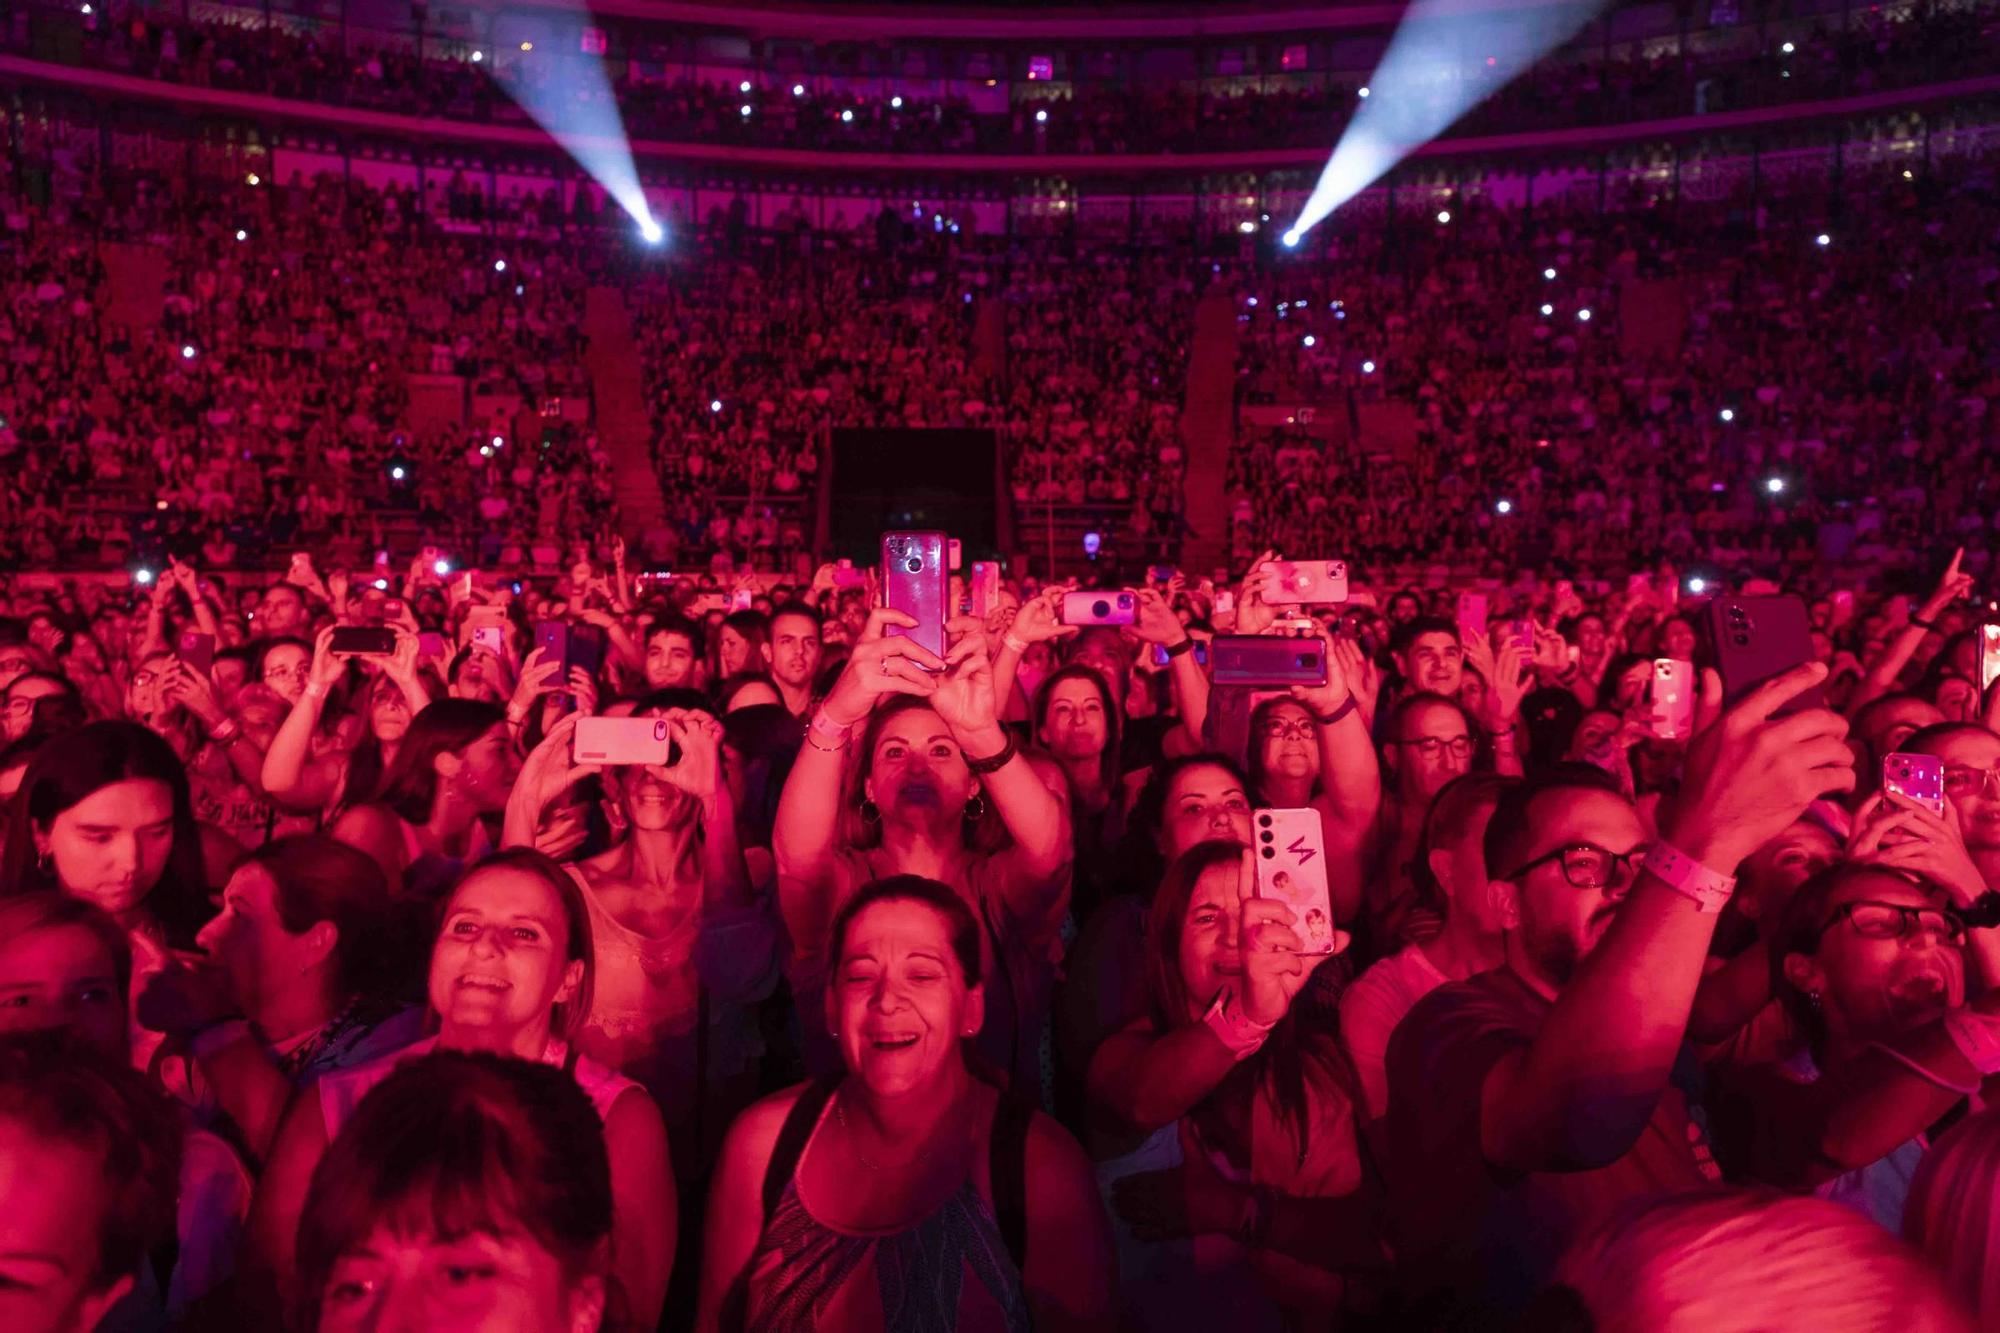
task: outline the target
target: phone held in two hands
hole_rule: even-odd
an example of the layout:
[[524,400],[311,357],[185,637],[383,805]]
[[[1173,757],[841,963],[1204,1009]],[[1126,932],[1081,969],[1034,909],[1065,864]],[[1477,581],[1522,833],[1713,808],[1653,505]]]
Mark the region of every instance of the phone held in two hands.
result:
[[656,717],[586,717],[578,719],[572,738],[572,758],[575,763],[613,766],[644,765],[670,767],[679,762],[679,746],[672,739],[668,720]]

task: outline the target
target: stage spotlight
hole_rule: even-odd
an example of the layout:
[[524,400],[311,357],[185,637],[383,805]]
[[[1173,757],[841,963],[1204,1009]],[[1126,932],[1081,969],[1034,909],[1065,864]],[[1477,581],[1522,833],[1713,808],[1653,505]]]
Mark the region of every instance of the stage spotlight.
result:
[[1504,498],[1497,501],[1495,507],[1496,512],[1501,515],[1507,515],[1511,513],[1513,509],[1512,501]]
[[495,259],[493,267],[496,272],[504,273],[507,267],[505,259]]
[[1371,96],[1371,88],[1367,86],[1362,86],[1358,91],[1357,95],[1360,99],[1365,100]]
[[1452,215],[1448,210],[1440,210],[1436,216],[1437,222],[1441,225],[1445,225],[1450,223]]
[[1733,409],[1726,407],[1720,410],[1719,415],[1720,421],[1726,424],[1733,422],[1735,415]]
[[739,83],[739,92],[746,95],[752,91],[752,82],[745,80]]
[[[1364,100],[1334,148],[1291,231],[1306,232],[1440,134],[1474,106],[1502,88],[1589,23],[1606,0],[1588,0],[1528,9],[1487,5],[1478,0],[1412,0],[1362,96]],[[1475,72],[1464,67],[1459,52],[1484,49],[1486,69]]]
[[1774,476],[1768,479],[1765,484],[1766,491],[1773,495],[1781,494],[1785,489],[1785,483],[1782,478]]
[[191,344],[184,344],[181,349],[181,354],[184,360],[193,360],[197,354],[197,349]]
[[1591,310],[1586,308],[1578,310],[1577,319],[1581,322],[1589,322],[1593,316]]
[[1543,317],[1551,316],[1554,311],[1553,304],[1545,303],[1539,307],[1540,313]]
[[890,104],[893,109],[901,109],[904,104],[904,100],[899,94],[891,98]]
[[1363,362],[1361,368],[1364,375],[1372,375],[1376,369],[1376,363],[1371,359]]
[[1287,248],[1296,248],[1301,238],[1298,232],[1287,230],[1282,237],[1282,244]]
[[665,240],[665,230],[656,222],[649,218],[640,223],[640,232],[643,240],[650,245],[659,245]]
[[474,64],[483,63],[484,55],[482,50],[475,49],[471,54],[470,59]]
[[1048,113],[1046,109],[1038,109],[1035,114],[1035,119],[1038,124],[1046,123],[1048,119]]
[[520,50],[525,53],[533,51],[533,42],[525,40],[520,43]]
[[1831,241],[1830,234],[1822,232],[1817,235],[1815,239],[1815,243],[1822,248],[1830,247]]

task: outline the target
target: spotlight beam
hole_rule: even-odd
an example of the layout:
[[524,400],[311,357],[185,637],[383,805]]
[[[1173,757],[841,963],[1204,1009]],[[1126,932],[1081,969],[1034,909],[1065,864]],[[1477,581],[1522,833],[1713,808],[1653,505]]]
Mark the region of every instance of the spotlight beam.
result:
[[1581,0],[1571,5],[1495,10],[1473,0],[1415,0],[1407,10],[1352,117],[1298,217],[1284,233],[1288,246],[1403,160],[1575,34],[1601,10],[1607,0]]
[[[529,52],[525,43],[520,57],[486,63],[505,93],[582,167],[636,223],[643,238],[652,245],[664,241],[664,229],[653,216],[638,178],[631,148],[601,56],[581,52],[565,57],[560,77],[534,63],[544,58]],[[572,11],[588,23],[592,17],[586,5],[577,4]]]

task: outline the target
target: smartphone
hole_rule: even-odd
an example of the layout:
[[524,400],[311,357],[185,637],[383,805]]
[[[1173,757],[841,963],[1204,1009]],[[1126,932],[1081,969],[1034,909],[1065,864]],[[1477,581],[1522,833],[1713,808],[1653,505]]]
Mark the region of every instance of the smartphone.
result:
[[443,661],[447,656],[445,642],[442,633],[434,631],[422,631],[418,635],[419,651],[422,656],[435,661]]
[[1465,592],[1458,596],[1456,616],[1461,643],[1474,643],[1486,634],[1488,608],[1487,597],[1483,593]]
[[[1807,606],[1797,595],[1751,596],[1724,594],[1711,600],[1706,611],[1713,649],[1723,684],[1725,708],[1732,707],[1747,694],[1766,681],[1815,659]],[[1816,686],[1779,708],[1776,716],[1824,706],[1823,690]]]
[[1068,626],[1133,625],[1136,619],[1136,598],[1128,591],[1077,590],[1064,595],[1060,612],[1061,624]]
[[1170,583],[1178,572],[1173,565],[1153,565],[1148,567],[1148,576],[1150,581],[1163,586]]
[[1296,928],[1304,943],[1302,955],[1331,955],[1337,944],[1326,866],[1325,840],[1320,813],[1315,809],[1260,808],[1252,812],[1256,841],[1256,895],[1284,902],[1297,918]]
[[970,614],[983,620],[992,616],[997,605],[1000,591],[1000,567],[995,561],[977,561],[972,564],[969,590]]
[[471,640],[474,646],[485,648],[504,660],[506,654],[504,630],[497,626],[477,626],[472,629]]
[[569,631],[564,675],[566,680],[570,670],[580,669],[593,678],[597,676],[602,666],[605,653],[605,640],[602,630],[596,626],[584,624],[570,627]]
[[1235,592],[1230,589],[1224,588],[1216,591],[1213,606],[1213,613],[1217,615],[1232,615],[1235,610]]
[[668,767],[679,760],[678,747],[671,739],[669,724],[665,718],[635,717],[585,717],[578,719],[573,735],[572,756],[575,763],[614,765],[648,764]]
[[962,547],[960,539],[954,537],[948,539],[947,545],[948,557],[948,571],[957,572],[962,569]]
[[1333,604],[1347,601],[1349,596],[1347,563],[1339,560],[1279,561],[1268,563],[1263,570],[1267,592],[1265,600],[1274,605]]
[[730,613],[753,609],[753,605],[755,594],[754,590],[745,588],[736,590],[730,594],[727,606]]
[[1275,636],[1294,638],[1303,638],[1316,636],[1320,631],[1321,627],[1318,621],[1308,615],[1300,617],[1281,617],[1274,621],[1268,633]]
[[542,662],[557,661],[567,663],[569,648],[569,625],[564,621],[546,620],[536,622],[534,629],[534,648],[542,653]]
[[475,590],[475,575],[473,571],[468,570],[461,573],[451,584],[451,596],[453,600],[461,602],[469,601],[473,598]]
[[1509,631],[1509,641],[1522,653],[1532,659],[1535,650],[1534,625],[1533,620],[1515,620],[1510,622]]
[[712,612],[725,612],[727,607],[726,599],[719,593],[703,593],[696,596],[690,605],[690,613],[697,618],[705,616]]
[[1893,752],[1883,758],[1882,785],[1885,791],[1942,816],[1945,812],[1943,760],[1939,757],[1901,752]]
[[889,627],[888,634],[906,636],[941,659],[945,652],[945,625],[949,604],[949,576],[946,561],[947,536],[938,531],[891,531],[881,537],[881,562],[884,606],[912,617],[917,623],[912,628]]
[[1209,654],[1215,684],[1282,688],[1293,684],[1324,685],[1328,676],[1325,640],[1230,635],[1213,639]]
[[843,558],[837,562],[831,581],[835,589],[847,589],[862,588],[866,586],[866,577],[864,572],[855,568],[851,559]]
[[215,646],[214,636],[198,631],[187,631],[180,635],[175,653],[182,663],[204,675],[208,674],[212,668]]
[[1692,733],[1695,701],[1695,669],[1693,663],[1672,658],[1658,658],[1654,661],[1649,693],[1652,735],[1661,740],[1686,740]]
[[1980,625],[1979,633],[1980,655],[1980,684],[1982,695],[1993,687],[1996,681],[2000,681],[2000,624],[1989,623]]
[[330,650],[336,654],[384,656],[395,652],[396,636],[393,630],[387,628],[363,626],[346,626],[335,629],[330,642]]

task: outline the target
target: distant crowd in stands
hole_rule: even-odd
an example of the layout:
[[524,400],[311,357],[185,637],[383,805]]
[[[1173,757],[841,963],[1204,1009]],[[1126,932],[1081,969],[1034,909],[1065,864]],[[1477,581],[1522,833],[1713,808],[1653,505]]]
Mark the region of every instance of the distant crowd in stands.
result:
[[[1365,67],[1341,75],[1278,71],[1180,80],[1079,78],[1052,83],[1022,79],[1005,110],[986,111],[928,81],[901,86],[891,77],[840,82],[753,70],[699,79],[674,72],[679,55],[653,54],[642,27],[613,83],[625,125],[637,138],[851,151],[1062,153],[1172,153],[1331,144],[1358,107]],[[1664,118],[1878,91],[1989,73],[2000,50],[2000,26],[1991,7],[1973,4],[1916,11],[1867,9],[1752,28],[1723,24],[1606,43],[1595,26],[1523,79],[1481,92],[1460,133],[1490,133]],[[414,29],[393,40],[343,29],[338,20],[281,16],[270,25],[255,7],[190,20],[175,10],[112,4],[82,15],[74,5],[15,2],[0,37],[13,50],[61,57],[144,77],[418,115],[473,120],[526,120],[515,102],[573,96],[568,34],[555,50],[495,49],[430,31],[420,59]],[[1496,76],[1468,49],[1460,80],[1478,86]]]

